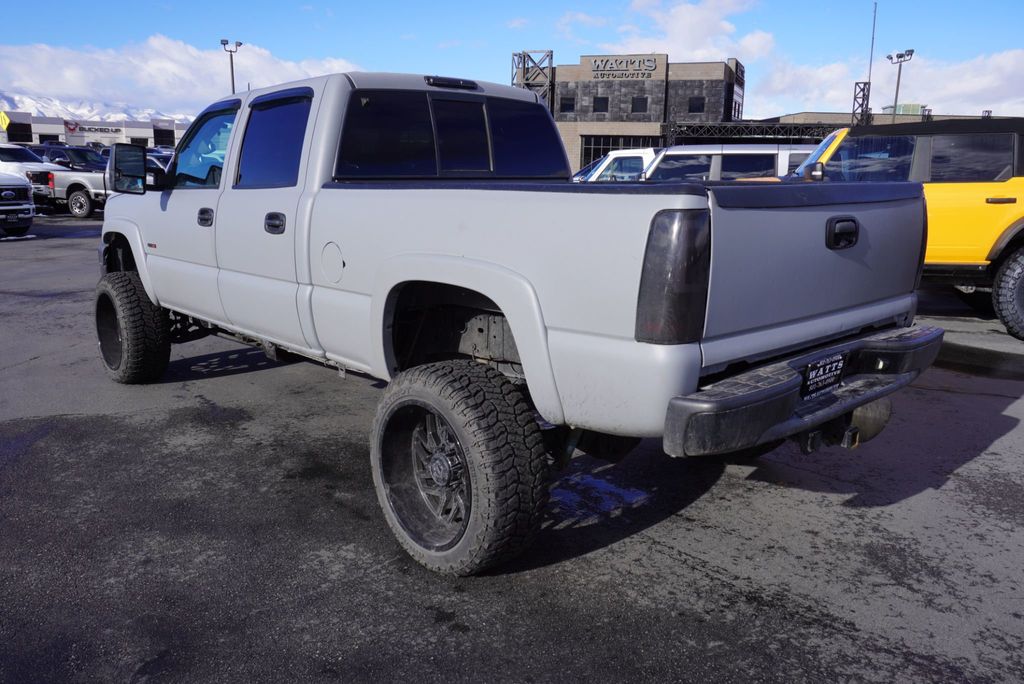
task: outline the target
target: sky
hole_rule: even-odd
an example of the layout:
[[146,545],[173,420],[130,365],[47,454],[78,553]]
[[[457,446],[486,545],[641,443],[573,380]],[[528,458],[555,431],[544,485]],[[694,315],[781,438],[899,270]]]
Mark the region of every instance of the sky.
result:
[[[149,0],[143,3],[82,3],[51,1],[43,21],[34,2],[10,2],[3,10],[4,31],[0,33],[0,91],[74,101],[124,103],[191,115],[230,90],[228,56],[221,51],[220,38],[244,42],[234,59],[239,88],[267,86],[312,75],[348,70],[389,71],[447,75],[508,84],[514,51],[553,49],[556,64],[577,64],[580,55],[665,52],[671,61],[720,61],[736,56],[746,66],[745,118],[761,118],[802,111],[850,111],[854,82],[868,76],[873,2],[869,0],[579,0],[492,3],[436,0],[432,2],[204,1]],[[931,1],[879,0],[871,104],[876,113],[893,99],[897,70],[884,55],[913,47],[915,57],[903,67],[900,102],[927,104],[935,113],[976,114],[990,108],[995,114],[1024,116],[1024,43],[1020,38],[1024,9],[1022,0]]]

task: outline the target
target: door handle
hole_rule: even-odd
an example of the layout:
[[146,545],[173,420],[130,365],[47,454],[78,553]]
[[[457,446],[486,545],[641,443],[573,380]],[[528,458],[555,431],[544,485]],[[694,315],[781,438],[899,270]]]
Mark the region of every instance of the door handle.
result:
[[286,219],[285,214],[278,212],[268,212],[265,217],[264,229],[268,233],[276,235],[285,233]]
[[214,211],[210,208],[201,208],[198,210],[197,221],[199,226],[206,227],[212,227],[214,220]]
[[1015,204],[1018,200],[1014,197],[990,197],[986,199],[986,204]]
[[826,245],[829,250],[840,250],[852,247],[857,243],[859,236],[859,222],[854,216],[838,216],[828,219],[826,229]]

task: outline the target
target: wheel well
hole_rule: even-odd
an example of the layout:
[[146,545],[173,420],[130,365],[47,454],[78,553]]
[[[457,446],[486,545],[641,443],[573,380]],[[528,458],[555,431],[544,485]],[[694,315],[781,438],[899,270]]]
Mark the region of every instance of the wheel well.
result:
[[1009,257],[1024,246],[1024,226],[1016,232],[1016,233],[1003,247],[992,261],[990,271],[994,275],[1003,262]]
[[107,233],[103,238],[105,245],[103,253],[105,272],[137,272],[138,268],[128,239],[120,233]]
[[68,186],[66,193],[68,197],[74,192],[81,190],[86,191],[87,194],[89,194],[88,189],[85,185],[79,184],[73,184]]
[[473,290],[452,285],[412,280],[398,286],[389,294],[385,317],[385,340],[389,367],[393,373],[436,361],[457,358],[470,358],[492,365],[507,376],[518,379],[524,377],[517,347],[505,314],[493,300]]

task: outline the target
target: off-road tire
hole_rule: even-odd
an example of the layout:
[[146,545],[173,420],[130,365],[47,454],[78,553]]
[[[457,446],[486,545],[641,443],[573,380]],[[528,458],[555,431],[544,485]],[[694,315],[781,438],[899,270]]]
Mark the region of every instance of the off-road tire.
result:
[[1020,248],[1006,259],[997,271],[993,287],[993,303],[997,317],[1005,326],[1010,335],[1020,340],[1024,340],[1024,248]]
[[[421,564],[436,572],[466,576],[505,562],[529,546],[539,526],[548,495],[548,458],[535,412],[524,391],[492,367],[471,361],[453,360],[417,366],[394,377],[380,400],[371,433],[371,463],[376,494],[388,524],[404,549]],[[449,549],[436,550],[421,545],[405,528],[392,503],[382,467],[382,452],[404,456],[404,440],[400,450],[394,451],[395,416],[411,407],[425,407],[445,419],[462,448],[471,496],[465,529]],[[408,458],[414,458],[411,439]]]
[[0,228],[0,231],[2,231],[3,235],[11,237],[19,237],[24,235],[30,230],[31,226],[24,226],[22,227],[6,227]]
[[170,352],[169,318],[166,310],[152,303],[145,291],[138,274],[134,272],[115,272],[104,275],[96,287],[94,307],[100,358],[111,379],[123,384],[141,384],[155,381],[160,378],[167,368]]
[[88,218],[92,215],[94,208],[94,204],[92,199],[86,191],[82,190],[76,190],[69,195],[67,199],[67,205],[69,213],[76,218],[83,219]]

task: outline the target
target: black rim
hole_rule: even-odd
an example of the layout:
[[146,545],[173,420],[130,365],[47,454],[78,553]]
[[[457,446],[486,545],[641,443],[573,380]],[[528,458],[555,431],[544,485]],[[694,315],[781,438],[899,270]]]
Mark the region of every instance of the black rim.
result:
[[97,300],[96,309],[96,322],[100,351],[104,362],[109,369],[116,370],[120,368],[123,354],[123,346],[121,332],[116,310],[113,302],[107,294],[101,294]]
[[464,535],[471,510],[471,485],[468,465],[463,448],[447,420],[430,406],[417,402],[409,402],[394,408],[386,420],[382,431],[380,471],[390,508],[410,539],[422,548],[435,551],[444,551],[456,545]]

